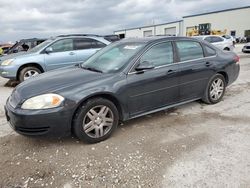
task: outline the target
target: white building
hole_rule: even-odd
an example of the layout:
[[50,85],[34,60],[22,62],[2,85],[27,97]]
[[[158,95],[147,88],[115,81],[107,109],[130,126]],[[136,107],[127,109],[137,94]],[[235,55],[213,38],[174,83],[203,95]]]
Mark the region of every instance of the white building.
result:
[[115,31],[113,32],[118,35],[122,38],[127,37],[143,37],[153,35],[167,35],[186,36],[188,31],[192,30],[192,29],[201,27],[205,26],[210,28],[206,28],[212,31],[223,31],[230,35],[240,37],[246,36],[250,36],[250,6],[242,7],[211,12],[199,14],[184,16],[182,20],[166,23],[154,25],[126,29]]

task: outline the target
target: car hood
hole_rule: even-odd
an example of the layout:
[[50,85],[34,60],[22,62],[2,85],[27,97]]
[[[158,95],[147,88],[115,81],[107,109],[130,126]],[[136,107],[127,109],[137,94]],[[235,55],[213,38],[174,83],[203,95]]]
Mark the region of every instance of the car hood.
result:
[[25,81],[16,87],[15,92],[17,92],[20,97],[24,99],[25,99],[38,95],[48,93],[58,93],[69,90],[69,88],[79,87],[83,85],[83,84],[87,84],[91,86],[91,85],[95,85],[92,83],[97,80],[104,80],[102,79],[112,76],[109,74],[107,74],[95,72],[76,67],[70,67],[72,68],[67,67],[69,68],[65,68],[44,73],[35,77]]
[[0,57],[0,63],[4,61],[4,60],[18,58],[16,57],[22,56],[26,56],[31,54],[33,53],[25,52],[18,52],[20,53],[15,53],[7,55],[4,55]]

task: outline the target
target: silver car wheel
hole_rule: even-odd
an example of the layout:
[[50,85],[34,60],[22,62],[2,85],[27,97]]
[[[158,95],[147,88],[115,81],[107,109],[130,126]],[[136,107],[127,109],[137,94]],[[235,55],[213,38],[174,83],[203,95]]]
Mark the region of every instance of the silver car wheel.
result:
[[35,70],[27,70],[29,71],[25,72],[24,76],[24,80],[26,80],[32,77],[34,77],[38,75],[40,73]]
[[216,101],[217,99],[218,101],[223,94],[224,90],[225,89],[223,80],[220,78],[218,78],[214,80],[210,87],[210,95],[211,99]]
[[83,120],[83,129],[86,134],[90,137],[94,138],[98,138],[102,137],[108,133],[111,129],[113,125],[114,120],[114,116],[113,113],[109,107],[102,105],[98,106],[96,106],[90,109],[86,114]]

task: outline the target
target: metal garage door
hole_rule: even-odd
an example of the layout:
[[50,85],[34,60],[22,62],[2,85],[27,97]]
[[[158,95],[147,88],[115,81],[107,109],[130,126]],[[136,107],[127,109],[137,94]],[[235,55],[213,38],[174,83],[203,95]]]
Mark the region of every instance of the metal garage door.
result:
[[152,30],[146,30],[148,31],[144,31],[143,34],[144,37],[152,36]]
[[176,27],[172,27],[170,28],[165,28],[165,35],[174,35],[175,37],[176,33]]

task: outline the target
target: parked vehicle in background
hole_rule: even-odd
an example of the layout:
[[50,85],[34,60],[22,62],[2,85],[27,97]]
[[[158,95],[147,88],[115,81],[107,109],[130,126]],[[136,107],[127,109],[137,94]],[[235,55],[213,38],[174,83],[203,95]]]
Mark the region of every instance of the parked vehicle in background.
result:
[[120,40],[120,39],[119,35],[104,35],[104,38],[109,41],[111,42],[115,42]]
[[248,43],[244,45],[242,49],[242,52],[246,53],[250,53],[250,43]]
[[228,51],[233,51],[234,47],[233,42],[230,40],[224,38],[220,36],[214,35],[203,35],[199,36],[195,36],[192,38],[197,38],[203,40],[204,40],[214,45],[220,49]]
[[124,39],[106,47],[95,54],[82,64],[71,68],[52,71],[28,80],[17,86],[7,101],[6,108],[6,116],[14,130],[23,135],[63,135],[73,132],[78,138],[90,143],[98,142],[107,139],[114,131],[120,121],[124,121],[186,103],[200,99],[212,105],[221,101],[227,87],[237,79],[239,72],[239,58],[235,53],[223,51],[204,41],[185,37],[147,37],[145,38]]
[[32,39],[23,39],[19,41],[18,41],[13,45],[12,46],[12,47],[8,49],[5,53],[7,55],[14,53],[22,52],[24,51],[28,51],[28,50],[33,48],[46,40],[47,39],[34,38],[30,38]]
[[228,35],[222,35],[222,37],[232,42],[234,46],[236,43],[236,38],[232,36]]
[[25,53],[19,53],[6,56],[0,58],[0,75],[5,78],[13,79],[17,79],[21,82],[37,75],[44,72],[67,66],[71,66],[84,61],[100,49],[111,43],[102,37],[97,36],[75,35],[64,35],[49,39]]

